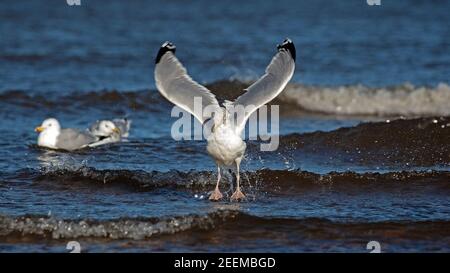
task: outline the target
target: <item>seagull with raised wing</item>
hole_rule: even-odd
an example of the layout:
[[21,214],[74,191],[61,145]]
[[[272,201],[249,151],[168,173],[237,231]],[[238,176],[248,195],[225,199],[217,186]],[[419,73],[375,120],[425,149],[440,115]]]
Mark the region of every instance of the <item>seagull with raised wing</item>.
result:
[[[274,99],[285,87],[293,75],[295,68],[296,49],[291,39],[286,39],[283,43],[277,46],[277,52],[266,69],[265,74],[257,81],[245,90],[245,93],[232,102],[228,101],[221,106],[212,92],[192,79],[175,55],[176,46],[169,42],[165,42],[160,48],[155,61],[155,80],[157,88],[162,95],[171,102],[191,114],[203,124],[211,117],[205,115],[204,111],[200,112],[194,108],[194,100],[200,98],[202,103],[202,108],[211,107],[214,111],[212,131],[207,140],[207,151],[217,164],[218,177],[215,189],[208,198],[213,201],[219,201],[223,196],[219,189],[219,185],[221,178],[221,168],[228,167],[235,165],[237,186],[231,197],[231,201],[238,201],[246,198],[241,190],[239,168],[246,149],[246,145],[241,136],[250,115],[260,107]],[[236,122],[229,109],[241,105],[245,111],[243,117]]]

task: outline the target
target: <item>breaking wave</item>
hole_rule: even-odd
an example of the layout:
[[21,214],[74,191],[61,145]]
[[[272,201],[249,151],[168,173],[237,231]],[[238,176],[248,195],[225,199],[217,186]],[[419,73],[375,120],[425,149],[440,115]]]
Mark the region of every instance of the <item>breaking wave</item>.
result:
[[[415,116],[450,115],[450,86],[445,83],[441,83],[434,87],[416,87],[410,84],[405,84],[392,87],[372,88],[361,85],[330,87],[308,86],[297,84],[291,84],[287,86],[285,91],[281,93],[273,103],[289,106],[285,109],[301,110],[314,113],[327,114],[351,115],[386,116]],[[125,91],[109,90],[85,92],[76,92],[68,95],[42,94],[30,94],[24,91],[15,90],[0,92],[0,102],[26,108],[38,108],[44,106],[55,108],[60,108],[72,107],[81,108],[93,106],[126,110],[143,111],[160,111],[171,106],[156,90]],[[235,80],[231,81],[224,80],[212,83],[206,86],[212,90],[220,101],[231,100],[242,94],[244,89],[251,84]],[[157,107],[147,107],[153,104]]]
[[29,235],[36,236],[49,237],[54,239],[88,237],[116,239],[132,239],[136,240],[148,238],[157,235],[171,234],[192,229],[211,229],[226,220],[234,218],[239,212],[228,210],[209,213],[206,215],[193,215],[161,218],[137,218],[109,220],[104,221],[88,220],[66,220],[49,217],[31,216],[16,217],[0,216],[0,236],[11,236],[15,235],[24,236]]
[[435,88],[425,87],[416,87],[410,84],[405,84],[393,87],[381,88],[370,88],[362,85],[331,87],[319,87],[299,85],[290,85],[279,97],[279,101],[295,105],[304,110],[328,114],[357,115],[396,116],[396,115],[415,116],[450,115],[450,86],[444,83],[440,83]]
[[[117,185],[126,186],[141,191],[152,190],[162,188],[169,188],[195,191],[199,190],[210,191],[215,184],[216,180],[216,173],[211,171],[193,171],[183,172],[174,170],[165,172],[157,171],[148,172],[137,170],[99,170],[89,167],[81,167],[77,169],[62,169],[43,172],[30,169],[22,169],[16,175],[22,179],[30,179],[35,182],[44,184],[50,187],[56,183],[64,183],[75,186],[76,183],[87,183],[93,186],[102,185]],[[382,173],[372,172],[368,173],[344,172],[332,172],[325,174],[318,174],[306,171],[296,170],[276,170],[262,169],[264,170],[241,172],[241,178],[244,186],[250,185],[264,192],[279,192],[325,185],[347,185],[351,189],[367,183],[378,183],[382,185],[386,183],[405,183],[422,182],[442,184],[446,185],[450,180],[450,171],[407,171]]]
[[143,240],[157,236],[172,235],[187,232],[193,234],[203,231],[219,230],[224,239],[228,237],[238,236],[244,230],[248,228],[253,231],[249,234],[241,240],[251,240],[251,237],[266,236],[268,232],[276,236],[288,233],[294,240],[309,240],[313,238],[327,239],[337,236],[342,239],[346,238],[354,240],[370,236],[390,238],[386,240],[405,238],[429,238],[447,240],[450,236],[450,222],[445,220],[425,221],[394,221],[372,222],[341,222],[318,218],[305,218],[299,219],[264,217],[256,216],[232,209],[220,209],[203,215],[190,215],[156,218],[125,218],[97,221],[99,220],[80,219],[74,220],[57,218],[45,216],[31,215],[15,217],[0,215],[0,237],[17,238],[24,238],[28,237],[35,238],[62,239],[90,238],[116,240],[120,239]]

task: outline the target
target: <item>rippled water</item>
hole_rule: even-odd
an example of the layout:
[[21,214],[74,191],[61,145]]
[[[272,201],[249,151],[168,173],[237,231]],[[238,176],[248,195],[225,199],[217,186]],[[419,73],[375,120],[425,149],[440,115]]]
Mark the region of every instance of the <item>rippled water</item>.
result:
[[[376,239],[387,252],[450,251],[450,93],[448,73],[450,62],[450,30],[447,23],[449,2],[431,3],[427,1],[384,1],[380,7],[368,7],[364,1],[251,1],[228,3],[161,1],[82,1],[81,7],[68,7],[64,0],[52,3],[37,1],[7,1],[0,6],[0,131],[0,251],[64,251],[67,241],[78,240],[84,251],[249,251],[267,252],[366,251],[366,243]],[[172,106],[155,91],[153,79],[153,58],[160,44],[168,38],[177,44],[177,54],[195,80],[207,85],[220,100],[234,98],[262,73],[274,52],[276,44],[288,36],[296,42],[298,53],[297,70],[291,83],[273,103],[280,105],[280,147],[274,152],[260,152],[259,141],[248,141],[247,156],[241,166],[244,191],[249,198],[243,203],[228,203],[234,178],[228,172],[222,185],[226,200],[214,204],[207,200],[216,180],[215,165],[207,154],[205,141],[174,141],[170,135],[171,124],[177,119],[170,116]],[[34,127],[50,116],[58,117],[63,127],[85,128],[96,119],[126,117],[133,120],[129,141],[75,152],[51,151],[37,147]]]

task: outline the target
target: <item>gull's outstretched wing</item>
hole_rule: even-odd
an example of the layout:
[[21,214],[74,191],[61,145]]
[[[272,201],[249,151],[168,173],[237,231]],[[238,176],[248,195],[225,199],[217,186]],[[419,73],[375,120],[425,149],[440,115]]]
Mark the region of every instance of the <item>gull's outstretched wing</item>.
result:
[[[194,81],[187,73],[187,71],[175,56],[175,46],[169,42],[165,42],[161,47],[156,57],[155,78],[156,85],[160,93],[167,99],[174,104],[193,115],[203,124],[208,117],[203,117],[203,110],[206,106],[211,105],[215,108],[220,108],[217,100],[213,94],[208,89]],[[201,98],[202,105],[196,109],[194,109],[194,98]]]
[[295,67],[296,50],[294,44],[290,39],[286,39],[282,44],[277,46],[278,51],[268,66],[264,75],[257,81],[245,90],[246,92],[235,100],[232,104],[235,107],[239,105],[246,107],[244,118],[237,121],[236,131],[240,133],[245,128],[245,124],[250,115],[260,107],[274,99],[285,87],[293,75]]

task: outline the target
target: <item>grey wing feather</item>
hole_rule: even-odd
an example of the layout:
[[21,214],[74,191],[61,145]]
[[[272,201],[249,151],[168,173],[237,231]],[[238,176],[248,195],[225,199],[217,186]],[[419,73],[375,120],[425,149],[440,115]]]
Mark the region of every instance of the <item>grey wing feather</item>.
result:
[[71,151],[86,147],[88,145],[96,141],[96,137],[89,133],[77,130],[77,129],[68,128],[66,129],[62,129],[57,139],[56,145],[58,149],[62,149]]
[[248,88],[247,88],[245,93],[236,99],[233,103],[234,106],[241,105],[246,108],[244,119],[238,121],[237,127],[237,131],[240,132],[245,128],[245,124],[250,115],[260,107],[274,99],[285,87],[293,75],[295,68],[295,48],[292,42],[287,39],[282,45],[278,46],[278,53],[273,58],[271,62],[268,66],[264,75],[257,81]]
[[[203,116],[203,111],[204,107],[211,105],[216,108],[220,108],[217,100],[213,94],[208,89],[194,81],[188,74],[186,70],[176,57],[173,52],[166,49],[165,47],[167,43],[165,43],[161,48],[157,58],[157,62],[155,70],[155,79],[156,85],[160,93],[168,100],[184,110],[187,111],[193,115],[202,123],[208,118]],[[201,98],[202,102],[201,109],[194,109],[194,98]]]
[[115,143],[121,140],[120,137],[121,136],[111,136],[100,140],[98,140],[92,143],[88,144],[89,147],[95,147],[107,144]]

